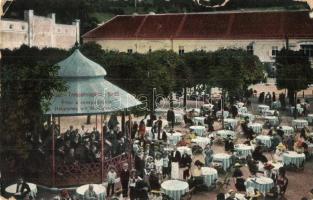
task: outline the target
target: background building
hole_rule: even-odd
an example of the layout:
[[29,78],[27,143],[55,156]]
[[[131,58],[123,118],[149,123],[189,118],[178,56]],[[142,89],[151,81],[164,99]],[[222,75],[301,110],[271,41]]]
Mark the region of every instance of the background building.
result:
[[51,14],[47,17],[38,16],[34,15],[33,10],[25,11],[24,20],[19,20],[2,18],[0,21],[0,49],[6,49],[4,48],[12,49],[17,48],[24,44],[30,46],[35,46],[41,48],[48,47],[52,47],[66,49],[72,48],[76,41],[79,41],[79,20],[75,20],[71,25],[61,24],[56,24],[55,19],[55,14]]
[[117,16],[95,29],[83,35],[84,42],[94,41],[102,46],[105,50],[116,50],[124,52],[134,52],[145,53],[151,51],[163,49],[172,50],[181,54],[185,52],[196,50],[214,51],[220,48],[242,48],[259,57],[262,62],[274,63],[277,51],[286,45],[286,38],[288,38],[289,46],[293,50],[303,49],[309,56],[313,56],[313,20],[309,17],[310,12],[304,9],[299,11],[242,11],[220,12],[200,13],[166,14],[132,15],[127,15]]

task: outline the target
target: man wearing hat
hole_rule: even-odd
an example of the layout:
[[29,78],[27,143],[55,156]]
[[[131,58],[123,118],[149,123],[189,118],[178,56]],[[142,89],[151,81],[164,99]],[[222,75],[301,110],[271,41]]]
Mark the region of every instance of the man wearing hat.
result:
[[124,163],[123,165],[123,169],[120,172],[120,176],[122,188],[123,197],[126,198],[128,195],[128,188],[130,173],[128,167],[128,163]]

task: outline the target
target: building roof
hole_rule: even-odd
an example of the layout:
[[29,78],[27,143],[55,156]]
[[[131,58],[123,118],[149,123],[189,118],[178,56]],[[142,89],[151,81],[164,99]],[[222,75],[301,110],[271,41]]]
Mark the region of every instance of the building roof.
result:
[[77,49],[76,49],[71,56],[56,64],[56,65],[60,67],[58,74],[61,77],[71,78],[88,77],[103,77],[107,74],[105,69],[98,64],[92,61],[86,57]]
[[82,38],[89,39],[282,39],[286,37],[302,39],[309,38],[313,38],[313,19],[310,18],[309,11],[304,10],[300,11],[273,11],[227,12],[195,13],[138,15],[118,15],[102,25],[84,34]]

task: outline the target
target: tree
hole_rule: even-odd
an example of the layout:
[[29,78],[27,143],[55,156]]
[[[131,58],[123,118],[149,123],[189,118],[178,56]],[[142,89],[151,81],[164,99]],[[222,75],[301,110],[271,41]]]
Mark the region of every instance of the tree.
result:
[[0,114],[1,122],[0,128],[1,133],[1,145],[7,147],[0,150],[4,151],[8,150],[10,155],[15,155],[17,160],[22,161],[27,159],[31,146],[26,142],[28,133],[33,137],[33,141],[38,141],[38,137],[42,132],[44,119],[43,114],[47,109],[49,104],[48,101],[52,98],[55,91],[62,91],[65,89],[64,82],[57,76],[59,67],[54,65],[66,56],[67,51],[49,48],[41,50],[35,47],[21,46],[21,48],[12,51],[8,50],[3,51],[2,65],[1,70],[1,110]]
[[312,83],[312,70],[310,62],[308,58],[303,51],[295,51],[288,49],[283,48],[276,57],[275,63],[277,70],[277,74],[276,81],[278,89],[288,89],[289,103],[296,107],[297,93],[298,91],[306,89],[308,85]]

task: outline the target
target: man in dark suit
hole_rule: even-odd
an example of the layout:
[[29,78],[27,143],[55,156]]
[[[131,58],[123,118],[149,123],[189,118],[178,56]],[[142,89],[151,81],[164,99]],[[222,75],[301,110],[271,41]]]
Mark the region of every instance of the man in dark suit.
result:
[[183,170],[183,179],[187,179],[189,176],[189,171],[191,166],[192,160],[190,156],[188,155],[186,151],[185,151],[182,156],[180,164],[180,168],[184,169]]
[[161,140],[161,135],[162,137],[161,133],[162,129],[162,125],[163,121],[162,123],[162,117],[160,116],[156,123],[157,123],[157,131],[158,135],[157,136],[158,140]]
[[29,185],[25,182],[24,182],[23,178],[19,178],[17,183],[16,192],[14,195],[14,197],[18,200],[23,200],[28,194],[29,196],[30,190],[31,192]]
[[173,110],[174,109],[169,109],[167,113],[167,120],[171,126],[172,130],[174,128],[175,120],[175,114]]
[[120,176],[122,188],[123,197],[126,198],[128,195],[128,186],[129,182],[130,174],[128,167],[128,165],[129,164],[125,163],[123,164],[123,168],[120,173]]

